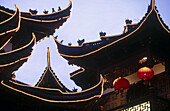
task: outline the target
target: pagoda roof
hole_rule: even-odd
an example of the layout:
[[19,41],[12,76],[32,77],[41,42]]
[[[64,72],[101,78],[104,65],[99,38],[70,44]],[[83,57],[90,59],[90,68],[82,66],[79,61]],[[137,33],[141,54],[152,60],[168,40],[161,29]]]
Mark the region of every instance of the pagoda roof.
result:
[[0,25],[0,50],[10,41],[15,33],[19,30],[20,26],[20,20],[21,22],[20,13],[18,8],[16,5],[16,10],[14,14],[12,16],[7,19],[3,20],[1,20]]
[[[135,24],[126,24],[132,26],[132,29],[125,33],[119,35],[111,36],[101,36],[101,40],[96,41],[87,43],[83,43],[82,45],[78,46],[73,46],[65,45],[56,40],[55,41],[57,45],[58,49],[58,51],[62,57],[63,57],[69,61],[69,62],[74,64],[76,62],[90,56],[112,47],[112,50],[116,48],[115,46],[120,46],[120,44],[128,44],[129,40],[133,41],[134,42],[140,39],[147,39],[145,38],[141,38],[146,36],[145,32],[146,33],[151,34],[157,33],[161,33],[164,34],[166,39],[162,38],[158,38],[160,39],[164,39],[166,43],[168,38],[169,40],[170,34],[170,30],[166,24],[164,23],[157,10],[155,4],[155,0],[151,0],[151,4],[149,5],[147,13],[145,15],[139,23]],[[77,64],[75,65],[79,65],[81,64]],[[154,38],[153,36],[152,38]],[[156,42],[158,42],[157,40]]]
[[100,79],[97,83],[97,84],[80,92],[72,92],[65,87],[54,74],[51,67],[50,66],[50,55],[49,48],[47,48],[47,65],[46,69],[42,75],[39,81],[35,86],[30,86],[26,84],[21,82],[14,79],[8,80],[4,80],[2,79],[1,83],[0,88],[6,89],[13,93],[20,93],[17,95],[21,95],[22,97],[29,98],[33,98],[39,101],[43,101],[49,103],[54,103],[60,107],[64,107],[76,109],[81,109],[86,107],[87,108],[91,106],[98,98],[100,98],[103,92],[103,85],[104,83],[102,75],[101,74]]
[[[61,105],[65,105],[62,107],[66,107],[77,108],[86,108],[90,106],[88,105],[92,105],[91,103],[96,101],[97,98],[100,98],[103,92],[103,87],[104,81],[103,83],[103,78],[101,75],[100,80],[95,86],[94,86],[88,89],[84,90],[80,92],[63,92],[59,89],[50,88],[38,87],[34,87],[24,84],[21,82],[14,80],[5,81],[1,81],[1,85],[2,85],[6,88],[10,89],[12,91],[17,92],[26,96],[50,103],[55,103]],[[72,104],[73,103],[75,104]]]
[[62,84],[54,73],[50,65],[50,57],[49,46],[47,49],[47,65],[46,69],[42,75],[40,79],[35,86],[36,87],[52,88],[59,89],[63,92],[72,92],[68,89]]

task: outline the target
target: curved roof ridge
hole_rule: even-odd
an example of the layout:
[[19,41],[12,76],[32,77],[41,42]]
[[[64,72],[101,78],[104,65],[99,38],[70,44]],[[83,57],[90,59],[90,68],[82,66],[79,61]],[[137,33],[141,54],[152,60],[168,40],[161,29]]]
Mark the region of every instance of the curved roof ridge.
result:
[[70,7],[72,7],[72,2],[73,1],[69,0],[70,2],[68,6],[67,7],[56,12],[51,13],[47,14],[33,14],[30,12],[22,12],[24,13],[28,13],[33,16],[43,16],[50,15],[54,14],[59,13],[66,10]]
[[[54,38],[54,35],[53,37],[54,39],[58,45],[61,45],[67,47],[83,47],[83,45],[97,42],[101,42],[101,40],[98,40],[90,42],[83,43],[79,46],[72,46],[63,44],[58,41]],[[155,7],[154,3],[155,5],[155,2],[152,2],[155,0],[151,0],[151,2],[149,6],[148,8],[148,11],[143,18],[147,18],[146,17],[148,14],[152,9],[153,8]],[[104,36],[100,36],[100,39],[104,38],[108,38],[120,36],[125,35],[123,34],[118,34],[116,35]],[[130,25],[139,25],[139,23],[140,23],[144,20],[142,20],[138,23],[132,24],[127,24]],[[150,7],[151,5],[151,8],[149,8]],[[132,30],[132,32],[133,32],[133,31]],[[125,34],[126,34],[126,33],[125,32]]]
[[155,0],[151,0],[154,1],[153,3],[152,1],[152,6],[154,10],[156,13],[157,18],[159,21],[159,22],[164,29],[169,33],[170,33],[170,29],[169,28],[164,22],[160,16],[160,13],[159,15],[156,5],[155,7]]
[[[31,14],[31,12],[21,12],[21,17],[22,19],[34,21],[39,22],[55,22],[59,21],[63,19],[66,19],[70,17],[70,10],[72,7],[72,2],[73,1],[69,0],[70,2],[68,6],[62,10],[48,14],[40,14],[42,15]],[[0,12],[1,10],[4,14],[5,13],[9,15],[13,15],[11,14],[15,12],[14,11],[9,9],[10,8],[5,8],[4,6],[0,6]],[[59,12],[60,13],[65,13],[62,17],[61,14],[59,16]],[[51,16],[53,16],[53,15],[57,17],[52,17]],[[50,17],[50,19],[48,18]],[[45,17],[47,18],[44,18]]]

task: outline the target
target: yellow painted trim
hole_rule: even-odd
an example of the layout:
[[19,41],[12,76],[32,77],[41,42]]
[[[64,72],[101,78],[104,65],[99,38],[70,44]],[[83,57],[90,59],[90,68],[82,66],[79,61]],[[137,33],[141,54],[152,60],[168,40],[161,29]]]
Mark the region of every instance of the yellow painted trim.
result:
[[47,47],[47,66],[50,66],[50,56],[49,47]]
[[72,75],[70,75],[70,79],[71,78],[85,71],[85,68],[81,67],[82,71],[80,71]]
[[[152,8],[148,15],[146,17],[143,21],[139,26],[140,27],[135,28],[137,29],[133,31],[129,34],[113,42],[98,49],[88,53],[81,55],[76,56],[70,55],[66,55],[59,52],[60,55],[64,57],[79,58],[84,57],[97,52],[101,50],[114,44],[128,37],[133,34],[141,28],[144,23],[153,11],[155,11],[157,15],[157,17],[160,23],[165,30],[169,33],[170,33],[170,31],[164,27],[163,23],[161,21],[157,12],[155,8],[155,1],[153,0],[152,3]],[[53,36],[54,40],[55,40],[55,39]],[[58,40],[57,42],[59,43]],[[66,46],[69,47],[71,46]],[[82,47],[81,45],[80,47]]]
[[[34,41],[34,45],[35,47],[36,42],[36,38],[34,33],[32,33],[33,38],[32,39],[28,44],[18,49],[8,52],[4,53],[0,53],[0,55],[4,55],[7,54],[18,51],[18,50],[22,50],[24,48],[28,46]],[[7,64],[1,65],[0,66],[0,67],[4,67],[7,66],[12,65],[22,60],[24,60],[30,57],[33,53],[35,49],[35,48],[34,46],[32,53],[30,53],[32,54],[28,56],[15,61]]]

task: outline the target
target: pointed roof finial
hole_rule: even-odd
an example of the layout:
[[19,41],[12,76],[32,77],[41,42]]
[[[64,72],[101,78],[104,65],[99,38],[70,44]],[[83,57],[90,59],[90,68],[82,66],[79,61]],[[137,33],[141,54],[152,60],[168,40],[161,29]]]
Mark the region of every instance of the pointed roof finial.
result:
[[151,3],[150,4],[152,8],[155,7],[155,0],[151,0]]
[[47,47],[47,66],[50,66],[50,56],[49,47]]

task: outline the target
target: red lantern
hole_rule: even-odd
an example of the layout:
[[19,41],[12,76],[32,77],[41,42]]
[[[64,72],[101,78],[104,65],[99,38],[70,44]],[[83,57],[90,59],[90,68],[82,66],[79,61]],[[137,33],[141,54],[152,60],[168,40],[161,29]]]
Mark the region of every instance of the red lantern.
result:
[[150,79],[154,76],[154,71],[151,69],[147,67],[144,67],[140,68],[137,72],[138,79],[139,78],[143,80]]
[[120,77],[118,78],[113,81],[113,85],[115,89],[119,90],[123,90],[129,88],[130,84],[128,80],[124,78]]

